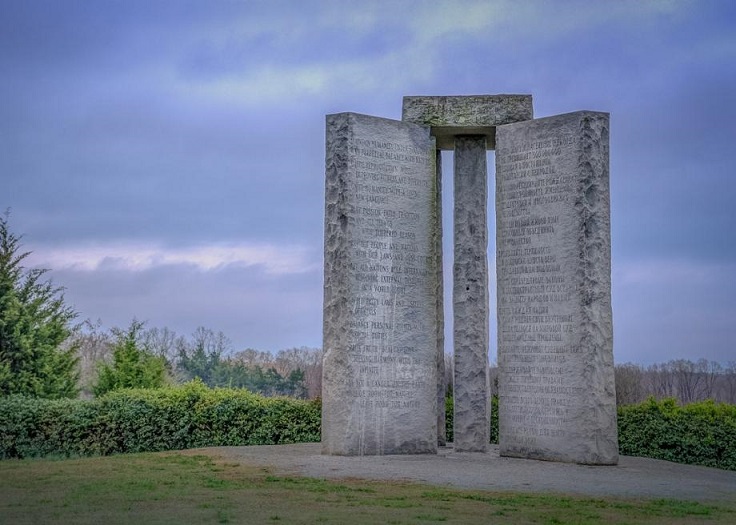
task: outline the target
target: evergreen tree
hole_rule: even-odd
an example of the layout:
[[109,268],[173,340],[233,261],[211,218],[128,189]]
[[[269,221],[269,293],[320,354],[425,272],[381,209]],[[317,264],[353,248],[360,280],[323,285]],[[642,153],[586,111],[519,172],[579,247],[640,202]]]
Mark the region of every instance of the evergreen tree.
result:
[[285,379],[284,384],[283,394],[292,397],[300,399],[306,399],[307,395],[307,389],[305,383],[305,374],[303,370],[299,369],[292,370]]
[[227,363],[222,356],[229,344],[226,337],[221,332],[217,333],[203,327],[198,327],[193,334],[193,339],[191,343],[182,341],[178,348],[176,367],[180,375],[185,380],[199,378],[207,385],[211,387],[224,386],[232,386],[232,377]]
[[144,323],[134,320],[127,330],[113,329],[114,340],[113,345],[113,361],[109,364],[103,364],[100,369],[97,383],[93,389],[96,396],[100,396],[110,391],[125,388],[161,388],[164,384],[166,363],[163,357],[157,356],[148,351],[141,342],[141,334]]
[[50,280],[42,280],[48,269],[25,269],[21,263],[31,252],[21,252],[21,237],[14,235],[9,228],[9,212],[0,217],[0,395],[21,394],[46,398],[74,397],[77,393],[78,372],[75,346],[60,347],[72,332],[71,322],[78,315],[65,303],[61,288],[53,286]]

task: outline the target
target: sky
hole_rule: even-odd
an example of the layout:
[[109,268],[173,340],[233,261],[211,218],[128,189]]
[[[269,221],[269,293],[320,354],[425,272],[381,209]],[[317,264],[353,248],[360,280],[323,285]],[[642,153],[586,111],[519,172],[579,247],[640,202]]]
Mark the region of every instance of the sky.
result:
[[[0,211],[10,209],[10,230],[22,236],[29,267],[44,267],[82,319],[101,320],[103,327],[126,327],[133,318],[189,336],[199,325],[226,334],[234,350],[321,347],[322,323],[325,115],[345,110],[399,120],[404,95],[532,94],[537,118],[584,109],[611,113],[612,284],[615,361],[647,364],[682,358],[736,361],[736,3],[729,1],[437,1],[106,1],[1,0],[0,9]],[[489,250],[492,320],[495,316],[495,242],[491,234]],[[451,188],[445,188],[445,219],[451,220]],[[451,265],[451,235],[445,235],[446,265]],[[495,321],[491,322],[491,356],[495,360]],[[491,194],[488,217],[493,233],[494,209]],[[444,173],[451,173],[451,154],[446,154]]]

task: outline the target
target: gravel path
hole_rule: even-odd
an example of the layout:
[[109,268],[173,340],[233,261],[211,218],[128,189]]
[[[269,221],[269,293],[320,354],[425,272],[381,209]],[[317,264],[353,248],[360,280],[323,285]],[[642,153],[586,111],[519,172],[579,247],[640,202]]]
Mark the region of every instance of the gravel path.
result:
[[498,491],[547,492],[592,496],[606,496],[634,498],[669,498],[702,501],[722,501],[736,505],[736,472],[637,457],[622,456],[618,466],[587,466],[500,457],[496,446],[487,453],[456,453],[449,447],[442,447],[438,455],[348,457],[320,455],[320,443],[289,445],[205,448],[207,453],[249,464],[273,467],[276,472],[331,479],[350,478],[415,481],[435,485]]

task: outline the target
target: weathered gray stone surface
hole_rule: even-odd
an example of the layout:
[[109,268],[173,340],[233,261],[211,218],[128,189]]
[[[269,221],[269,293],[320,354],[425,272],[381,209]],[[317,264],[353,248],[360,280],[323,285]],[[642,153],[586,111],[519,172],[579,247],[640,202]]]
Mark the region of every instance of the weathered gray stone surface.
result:
[[489,447],[490,407],[488,365],[489,321],[487,247],[488,242],[486,145],[485,136],[456,137],[454,149],[454,286],[453,291],[454,325],[454,449],[461,452],[485,452]]
[[435,218],[437,211],[435,171],[435,145],[427,127],[352,113],[328,115],[326,121],[326,176],[322,431],[322,453],[338,455],[361,455],[435,453],[437,449],[437,344],[436,313],[437,307]]
[[496,95],[449,96],[407,96],[403,98],[402,120],[431,127],[432,134],[437,140],[437,148],[445,150],[454,149],[454,140],[457,135],[485,135],[487,149],[493,149],[495,142],[495,126],[533,119],[532,95],[514,95],[502,94]]
[[584,111],[497,127],[496,173],[499,399],[500,454],[509,456],[592,464],[615,464],[618,460],[615,392],[612,349],[609,176],[609,115]]
[[445,373],[444,346],[445,342],[444,333],[444,287],[443,278],[442,229],[442,167],[441,151],[436,149],[436,184],[435,247],[437,260],[436,265],[436,285],[437,289],[436,300],[436,334],[437,348],[436,352],[437,364],[437,418],[438,446],[445,446],[447,442],[446,438]]
[[[476,176],[483,178],[483,192],[487,191],[486,184],[485,149],[493,149],[495,142],[495,129],[498,125],[533,119],[532,95],[473,95],[469,96],[408,96],[403,99],[402,120],[430,127],[432,135],[436,138],[438,150],[453,150],[457,139],[466,140],[460,137],[476,136],[476,142],[469,157],[460,161],[464,168],[479,170]],[[478,328],[472,326],[474,316],[488,320],[487,293],[484,299],[466,293],[460,300],[466,302],[456,307],[455,324],[458,318],[458,307],[463,320],[459,329],[464,351],[472,354],[458,356],[458,348],[456,343],[455,356],[462,364],[460,382],[470,380],[470,384],[459,383],[460,390],[466,392],[461,401],[457,400],[457,382],[455,392],[461,418],[456,423],[455,441],[460,440],[462,450],[484,450],[487,445],[487,431],[481,422],[489,418],[487,374],[487,356],[480,357],[480,347],[488,348],[488,336],[477,333]],[[444,352],[441,259],[441,204],[440,200],[438,231],[439,272],[438,287],[438,378],[438,442],[444,445],[444,383],[442,378],[444,367]],[[456,257],[459,251],[470,257],[470,261],[460,261],[460,267],[479,272],[473,286],[480,282],[487,282],[487,262],[485,258],[485,245],[474,252],[467,252],[467,243],[473,241],[461,236],[462,247],[455,238]],[[485,216],[476,215],[471,211],[473,221],[483,221],[472,224],[473,237],[483,232],[483,242],[487,242]],[[468,187],[469,194],[457,202],[477,204],[479,187]],[[438,175],[438,198],[441,198],[441,159],[438,151],[437,163]],[[483,251],[483,268],[475,268],[479,250]],[[471,178],[472,183],[479,183],[479,178]],[[475,151],[481,143],[484,151]],[[460,437],[456,434],[459,425]],[[470,343],[475,337],[479,340]]]

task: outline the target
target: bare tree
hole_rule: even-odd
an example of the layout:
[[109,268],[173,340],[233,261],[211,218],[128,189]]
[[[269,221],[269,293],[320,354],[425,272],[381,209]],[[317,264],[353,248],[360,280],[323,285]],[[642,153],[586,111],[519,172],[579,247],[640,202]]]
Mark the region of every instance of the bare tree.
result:
[[616,396],[617,405],[633,404],[640,402],[646,398],[645,373],[641,366],[631,363],[623,363],[625,364],[616,365],[614,369],[615,376]]
[[233,356],[233,360],[241,363],[247,367],[251,367],[258,366],[265,367],[269,366],[273,359],[273,355],[268,352],[256,350],[251,348],[248,348],[244,350],[236,352]]
[[111,359],[113,348],[111,334],[102,330],[102,323],[99,319],[94,323],[88,319],[79,325],[65,344],[77,345],[78,364],[80,373],[80,398],[93,398],[93,387],[97,378],[98,368],[102,363],[107,362]]
[[208,355],[213,353],[219,355],[227,354],[231,348],[231,341],[225,336],[223,332],[215,332],[212,330],[199,326],[192,335],[192,345],[195,347],[201,347]]
[[166,359],[169,364],[174,363],[177,357],[179,348],[186,342],[183,336],[179,336],[172,330],[166,327],[162,328],[153,327],[145,330],[142,334],[143,345],[152,353],[158,356]]
[[689,360],[681,359],[668,362],[676,380],[677,392],[677,398],[684,404],[693,402],[698,400],[702,385],[703,377],[699,372],[696,364]]
[[488,372],[489,372],[490,394],[492,397],[498,395],[498,384],[499,368],[495,362],[490,362]]
[[646,372],[648,379],[649,386],[647,390],[649,394],[657,398],[676,397],[676,383],[675,378],[668,364],[654,364],[647,367]]
[[721,378],[718,399],[721,401],[736,404],[736,361],[729,361],[723,370]]
[[444,369],[444,379],[445,391],[446,395],[453,395],[454,369],[454,362],[453,355],[445,352],[444,357],[445,364]]
[[319,348],[299,347],[290,349],[280,350],[276,355],[274,362],[274,367],[281,375],[285,376],[298,369],[304,372],[304,379],[307,390],[307,398],[313,399],[321,396],[322,380],[322,350]]
[[696,365],[697,372],[701,377],[700,387],[698,399],[715,399],[717,383],[723,372],[722,366],[717,362],[704,359],[699,359]]

